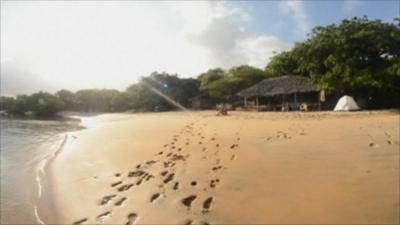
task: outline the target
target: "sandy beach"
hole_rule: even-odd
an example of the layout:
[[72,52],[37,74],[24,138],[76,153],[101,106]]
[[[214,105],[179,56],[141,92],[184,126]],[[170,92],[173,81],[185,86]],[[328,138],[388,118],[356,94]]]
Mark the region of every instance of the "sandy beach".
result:
[[44,190],[44,201],[39,210],[39,217],[48,224],[258,224],[398,224],[400,211],[399,186],[399,113],[387,111],[296,113],[277,113],[231,112],[229,116],[216,117],[214,111],[197,112],[179,112],[136,114],[106,114],[92,117],[85,121],[90,128],[73,133],[73,139],[47,167],[47,186]]

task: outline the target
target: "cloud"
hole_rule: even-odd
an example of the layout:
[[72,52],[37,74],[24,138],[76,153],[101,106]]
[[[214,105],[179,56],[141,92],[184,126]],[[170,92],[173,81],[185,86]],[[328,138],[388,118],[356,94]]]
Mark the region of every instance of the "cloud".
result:
[[[70,2],[66,1],[50,2],[23,2],[1,1],[1,66],[13,61],[17,61],[26,68],[24,74],[31,74],[29,79],[36,78],[37,82],[31,81],[33,90],[54,90],[64,88],[75,90],[83,88],[116,88],[122,90],[140,78],[156,70],[179,74],[184,77],[194,77],[212,67],[219,66],[225,68],[242,64],[248,64],[260,67],[264,67],[273,51],[280,51],[288,47],[277,38],[266,34],[256,34],[246,30],[246,23],[252,22],[252,16],[241,8],[226,2],[103,2]],[[3,83],[14,90],[9,93],[28,93],[28,88],[10,84],[14,82],[23,82],[16,78]],[[8,70],[3,72],[1,79],[18,76]],[[41,85],[45,81],[47,85]]]
[[1,96],[14,96],[22,93],[29,94],[43,90],[51,91],[55,91],[50,84],[49,84],[44,80],[37,74],[31,73],[24,65],[17,62],[11,62],[13,61],[2,64],[1,69],[1,93],[0,91]]
[[274,51],[279,52],[288,48],[288,46],[277,38],[273,36],[263,35],[257,35],[247,32],[234,20],[230,17],[221,17],[213,20],[206,29],[197,35],[192,37],[193,42],[198,44],[208,49],[210,63],[215,67],[220,67],[227,68],[243,64],[247,64],[258,67],[263,68],[272,56]]
[[358,0],[344,0],[344,4],[343,2],[344,6],[343,4],[345,10],[348,11],[350,11],[354,9],[355,8],[356,8],[362,4],[362,2]]
[[297,26],[298,32],[306,34],[306,33],[310,32],[310,25],[305,11],[304,4],[302,1],[280,1],[279,6],[280,10],[286,15],[292,17]]
[[247,64],[261,68],[263,68],[272,56],[274,51],[279,52],[288,49],[288,45],[279,40],[277,37],[263,34],[255,34],[248,31],[242,25],[243,22],[254,20],[251,16],[245,12],[237,8],[233,8],[228,5],[224,5],[223,12],[216,13],[213,15],[219,15],[211,19],[204,29],[196,33],[188,35],[190,40],[194,43],[208,49],[209,63],[214,67],[218,67],[227,68],[243,64]]

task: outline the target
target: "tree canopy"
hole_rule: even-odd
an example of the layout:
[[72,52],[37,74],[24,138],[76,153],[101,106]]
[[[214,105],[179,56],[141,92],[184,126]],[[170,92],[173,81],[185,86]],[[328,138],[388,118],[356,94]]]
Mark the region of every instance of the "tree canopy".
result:
[[151,111],[155,110],[160,111],[175,109],[181,106],[188,107],[190,103],[189,99],[199,94],[199,81],[195,79],[189,78],[180,79],[177,75],[171,75],[164,73],[153,72],[150,76],[142,78],[138,83],[134,84],[127,88],[126,92],[130,100],[130,107],[135,110],[144,111]]
[[314,28],[311,34],[307,40],[301,43],[296,43],[290,51],[283,52],[273,57],[267,65],[265,69],[268,74],[281,75],[285,74],[304,75],[310,76],[312,80],[322,88],[330,88],[338,90],[345,90],[368,87],[375,88],[384,88],[395,89],[399,87],[400,69],[400,63],[399,59],[400,49],[400,25],[393,23],[385,23],[379,20],[370,20],[366,17],[361,18],[345,19],[339,25],[334,24],[323,27],[319,26]]
[[233,67],[229,71],[225,72],[221,69],[218,68],[209,70],[205,73],[201,74],[199,77],[201,85],[200,88],[203,91],[208,93],[211,97],[223,99],[227,100],[231,99],[241,90],[257,83],[262,80],[266,78],[266,74],[263,70],[253,67],[246,65],[241,65],[243,66]]

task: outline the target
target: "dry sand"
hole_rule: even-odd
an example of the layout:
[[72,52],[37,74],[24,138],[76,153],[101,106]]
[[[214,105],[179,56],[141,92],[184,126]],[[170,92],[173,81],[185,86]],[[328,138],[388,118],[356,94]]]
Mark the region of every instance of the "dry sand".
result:
[[49,186],[45,191],[45,197],[53,202],[51,206],[47,203],[41,207],[40,216],[46,223],[117,224],[330,224],[398,224],[400,211],[399,190],[399,112],[311,113],[265,113],[233,112],[227,117],[216,117],[214,112],[196,112],[136,114],[110,114],[93,117],[89,122],[93,127],[75,133],[76,138],[66,146],[50,165],[48,178]]

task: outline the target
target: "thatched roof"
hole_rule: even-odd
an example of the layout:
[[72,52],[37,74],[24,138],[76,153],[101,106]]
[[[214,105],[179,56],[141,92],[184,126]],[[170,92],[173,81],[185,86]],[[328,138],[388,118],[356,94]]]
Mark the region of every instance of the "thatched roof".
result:
[[318,88],[312,84],[311,80],[307,77],[302,76],[284,75],[286,76],[281,76],[268,78],[262,81],[261,82],[239,92],[238,95],[242,97],[250,97],[261,96],[268,97],[278,95],[284,95],[288,94],[309,92],[318,91]]

